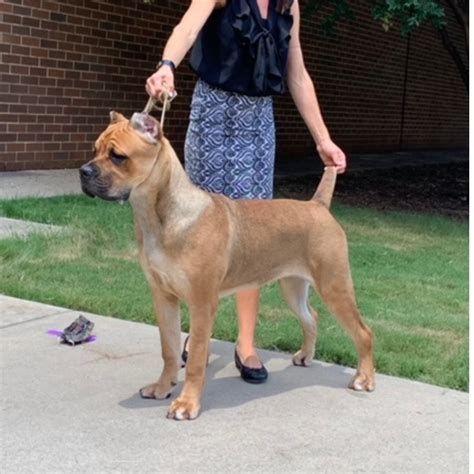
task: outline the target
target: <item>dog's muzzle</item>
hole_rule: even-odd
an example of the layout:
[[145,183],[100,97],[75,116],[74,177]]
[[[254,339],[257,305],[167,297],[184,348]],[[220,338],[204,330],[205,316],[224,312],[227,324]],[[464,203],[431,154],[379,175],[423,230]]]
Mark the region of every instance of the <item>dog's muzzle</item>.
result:
[[118,195],[114,196],[109,194],[110,184],[107,180],[102,177],[98,168],[93,164],[84,164],[79,170],[82,191],[87,195],[93,198],[98,197],[104,200],[111,201],[127,201],[130,195],[130,191],[126,191]]
[[94,181],[98,174],[97,168],[89,164],[85,164],[79,169],[81,184],[82,191],[87,195],[93,198],[96,197],[97,194],[93,192],[94,185]]

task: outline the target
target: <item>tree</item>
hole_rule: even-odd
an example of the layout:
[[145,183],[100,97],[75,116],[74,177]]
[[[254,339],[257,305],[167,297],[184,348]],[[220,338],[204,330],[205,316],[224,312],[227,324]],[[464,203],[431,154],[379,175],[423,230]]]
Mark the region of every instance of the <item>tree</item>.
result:
[[[469,0],[370,0],[374,5],[372,13],[375,20],[380,22],[385,31],[395,27],[399,28],[402,35],[406,36],[421,26],[429,22],[435,30],[440,40],[450,55],[456,66],[467,91],[469,94],[469,72],[468,68],[469,48]],[[308,0],[304,12],[305,16],[315,15],[323,6],[330,5],[333,10],[322,21],[323,28],[330,34],[335,32],[338,22],[346,20],[351,20],[355,17],[350,5],[350,0]],[[466,60],[452,40],[446,15],[446,7],[452,11],[457,22],[462,27],[465,42],[464,47]]]

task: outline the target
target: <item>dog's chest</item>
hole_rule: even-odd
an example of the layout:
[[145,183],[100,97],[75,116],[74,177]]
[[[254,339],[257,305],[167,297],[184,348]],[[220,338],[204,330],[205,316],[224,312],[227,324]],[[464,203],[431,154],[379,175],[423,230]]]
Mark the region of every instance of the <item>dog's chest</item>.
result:
[[173,259],[169,257],[159,241],[153,235],[149,235],[144,238],[142,248],[140,253],[142,266],[148,278],[153,284],[157,284],[165,291],[178,295],[178,296],[184,292],[187,286],[187,278],[184,272],[176,263]]

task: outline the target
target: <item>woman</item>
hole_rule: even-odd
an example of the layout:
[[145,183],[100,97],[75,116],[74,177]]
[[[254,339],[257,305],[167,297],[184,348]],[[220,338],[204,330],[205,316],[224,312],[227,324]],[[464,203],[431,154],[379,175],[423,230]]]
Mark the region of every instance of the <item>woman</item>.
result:
[[[272,197],[275,144],[272,95],[282,94],[288,89],[315,142],[319,155],[326,166],[336,166],[340,173],[344,172],[346,165],[345,153],[332,141],[322,118],[314,86],[304,64],[299,36],[300,16],[298,0],[192,0],[188,9],[168,40],[156,72],[147,79],[146,90],[152,96],[158,98],[164,87],[174,90],[174,71],[192,46],[190,65],[198,76],[191,107],[190,122],[185,143],[185,167],[192,181],[208,191],[222,193],[234,199],[268,199]],[[239,325],[239,336],[235,354],[236,365],[245,381],[259,384],[267,379],[267,372],[257,355],[254,343],[254,336],[259,305],[259,290],[240,291],[236,296]],[[188,349],[185,343],[184,360]]]

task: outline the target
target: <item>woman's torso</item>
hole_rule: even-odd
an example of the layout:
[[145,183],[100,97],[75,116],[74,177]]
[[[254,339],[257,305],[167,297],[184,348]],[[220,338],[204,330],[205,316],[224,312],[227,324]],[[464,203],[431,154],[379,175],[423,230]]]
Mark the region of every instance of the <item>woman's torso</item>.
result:
[[268,17],[264,20],[256,0],[229,0],[226,6],[213,12],[201,31],[192,49],[190,61],[191,66],[201,79],[214,86],[229,91],[251,96],[263,96],[281,94],[286,91],[286,78],[289,44],[293,18],[290,12],[291,1],[287,1],[283,11],[278,11],[280,0],[269,0]]

